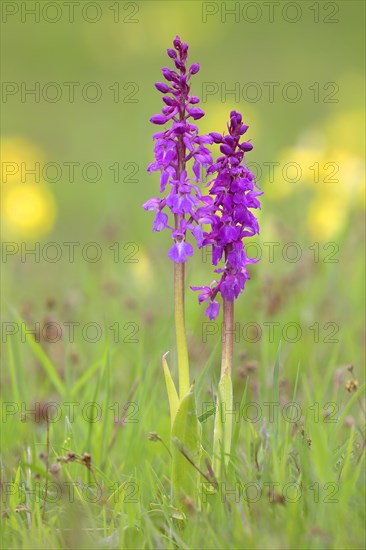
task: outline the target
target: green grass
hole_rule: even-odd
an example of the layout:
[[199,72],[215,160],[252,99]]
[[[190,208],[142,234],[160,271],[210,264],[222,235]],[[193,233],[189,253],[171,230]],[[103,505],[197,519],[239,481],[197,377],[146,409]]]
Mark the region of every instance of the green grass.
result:
[[[100,340],[92,345],[76,331],[73,344],[68,337],[54,344],[29,336],[22,339],[21,332],[7,338],[4,347],[2,431],[2,546],[15,549],[62,548],[298,548],[325,549],[364,548],[364,399],[362,381],[362,348],[356,343],[360,333],[357,310],[352,324],[340,327],[338,343],[314,342],[313,333],[305,328],[301,339],[293,345],[283,339],[279,350],[280,333],[270,342],[264,334],[256,344],[241,339],[235,346],[233,382],[235,408],[232,453],[227,473],[215,495],[203,476],[200,483],[201,509],[187,501],[185,522],[171,503],[170,418],[160,355],[170,349],[169,363],[174,372],[174,339],[169,302],[164,288],[154,287],[148,300],[116,305],[115,296],[104,296],[97,290],[93,271],[82,281],[88,297],[82,310],[65,311],[64,302],[68,281],[61,280],[59,300],[50,310],[38,300],[27,323],[30,329],[35,319],[52,318],[61,324],[71,318],[87,324],[92,319],[107,328],[116,320],[139,323],[138,342],[126,343],[123,329],[119,343],[107,329]],[[344,265],[334,274],[326,264],[315,266],[316,274],[300,288],[293,288],[293,298],[284,303],[271,318],[263,306],[255,307],[259,295],[263,296],[263,275],[269,266],[262,262],[238,305],[236,320],[264,322],[265,318],[283,324],[301,320],[301,313],[310,308],[321,313],[319,323],[339,318],[344,303],[326,304],[321,290],[327,280],[330,292],[339,287]],[[219,335],[201,339],[202,310],[196,307],[194,295],[187,299],[189,343],[205,452],[200,465],[204,474],[208,468],[204,459],[212,453],[213,416],[209,414],[219,374]],[[46,403],[57,403],[58,417],[49,422],[48,436],[46,420],[29,414],[22,419],[21,402],[28,410],[38,402],[43,411]],[[343,299],[355,304],[360,291],[357,280],[343,292]],[[359,380],[358,391],[350,393],[345,387],[347,379]],[[19,322],[17,308],[6,311],[6,319]],[[108,279],[117,276],[119,265],[108,264]],[[279,267],[279,281],[292,266]],[[151,317],[154,304],[161,304]],[[351,362],[355,372],[346,370]]]

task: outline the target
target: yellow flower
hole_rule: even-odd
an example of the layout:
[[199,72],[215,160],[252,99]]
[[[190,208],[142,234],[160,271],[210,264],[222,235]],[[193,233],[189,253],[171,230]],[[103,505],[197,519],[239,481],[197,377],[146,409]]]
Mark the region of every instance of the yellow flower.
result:
[[315,238],[325,241],[333,237],[342,230],[346,221],[348,210],[346,206],[340,197],[333,196],[329,196],[321,197],[317,197],[310,205],[307,216],[308,225],[311,235]]
[[365,112],[364,108],[360,108],[342,113],[334,117],[329,118],[326,123],[324,129],[325,134],[331,145],[338,146],[341,139],[342,146],[349,152],[351,152],[356,155],[363,155],[364,151],[364,124]]
[[4,234],[16,238],[34,239],[42,236],[48,233],[52,228],[54,224],[56,212],[56,207],[54,199],[52,195],[44,185],[40,184],[13,184],[3,193],[2,210],[1,216],[3,224]]
[[[293,193],[300,193],[306,190],[313,196],[306,216],[310,232],[315,237],[322,239],[328,239],[337,235],[343,228],[351,208],[363,208],[365,203],[365,187],[363,161],[359,146],[364,142],[360,129],[363,118],[361,110],[342,114],[326,121],[322,128],[315,129],[305,132],[300,138],[297,145],[286,149],[281,152],[278,160],[279,164],[274,171],[273,182],[268,182],[265,188],[267,198],[280,200]],[[340,135],[342,140],[340,147]]]
[[[6,238],[23,239],[34,239],[46,235],[53,227],[56,215],[56,206],[54,198],[46,184],[41,181],[41,168],[45,161],[45,154],[38,146],[23,137],[5,138],[1,142],[2,168],[2,184],[1,188],[2,202],[1,212],[3,233]],[[38,171],[37,175],[30,173],[34,170]]]
[[[266,194],[268,198],[281,199],[291,194],[296,191],[300,191],[310,184],[314,183],[315,176],[321,169],[314,163],[322,156],[323,152],[314,147],[298,145],[300,146],[285,149],[282,153],[278,161],[278,165],[274,168],[273,176],[268,172],[269,183],[266,186]],[[273,178],[271,182],[270,176]],[[265,176],[268,173],[264,172]]]
[[144,248],[143,249],[140,245],[138,250],[133,250],[133,246],[132,248],[126,252],[131,253],[130,259],[137,260],[136,262],[130,264],[130,268],[132,273],[133,279],[140,291],[146,294],[151,289],[153,281],[154,275],[153,265],[149,257]]

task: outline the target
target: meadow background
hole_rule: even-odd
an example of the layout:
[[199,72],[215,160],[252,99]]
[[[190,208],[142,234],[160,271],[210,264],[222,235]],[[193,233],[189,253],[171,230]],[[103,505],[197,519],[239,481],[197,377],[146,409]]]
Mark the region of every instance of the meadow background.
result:
[[[363,516],[364,378],[364,196],[364,3],[360,1],[314,2],[231,2],[165,1],[115,2],[77,2],[73,17],[64,2],[2,2],[2,114],[1,128],[2,184],[2,496],[4,545],[9,548],[243,548],[364,548]],[[227,488],[233,489],[237,480],[259,483],[264,492],[257,502],[231,495],[192,511],[184,531],[174,519],[169,502],[169,455],[161,441],[150,441],[153,431],[169,446],[169,415],[159,356],[170,349],[170,365],[175,368],[172,298],[172,265],[167,256],[170,235],[151,233],[152,216],[139,206],[158,192],[158,177],[147,174],[146,168],[153,158],[152,127],[148,118],[161,109],[161,97],[152,84],[161,79],[160,67],[170,64],[165,53],[177,33],[190,44],[190,62],[200,62],[201,70],[192,83],[192,92],[201,97],[206,116],[198,123],[201,132],[223,131],[231,109],[241,111],[255,148],[248,156],[263,192],[260,235],[252,246],[253,256],[262,251],[262,261],[251,267],[251,279],[236,306],[238,330],[234,362],[235,401],[255,404],[235,425],[238,443]],[[199,411],[211,402],[219,373],[220,323],[208,325],[194,293],[188,292],[186,310],[192,371],[198,387]],[[187,285],[209,284],[214,277],[209,260],[197,252],[187,268]],[[264,403],[296,401],[301,415],[292,422],[280,415],[273,421]],[[302,497],[283,502],[282,485],[295,481],[302,484]],[[212,417],[203,424],[207,450],[211,449]],[[273,382],[274,363],[281,340],[279,379]],[[271,502],[263,482],[279,482]],[[45,484],[49,484],[47,506],[42,497]]]

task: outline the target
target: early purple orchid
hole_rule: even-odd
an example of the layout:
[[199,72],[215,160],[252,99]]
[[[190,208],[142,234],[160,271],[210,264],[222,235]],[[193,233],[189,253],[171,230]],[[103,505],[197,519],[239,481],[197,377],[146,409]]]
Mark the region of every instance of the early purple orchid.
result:
[[246,282],[249,278],[246,266],[257,261],[246,256],[243,239],[259,233],[259,226],[256,218],[250,210],[260,208],[258,197],[263,193],[256,185],[254,176],[244,163],[244,155],[254,147],[247,141],[240,142],[241,136],[246,133],[248,127],[242,123],[242,115],[233,110],[230,114],[229,135],[222,135],[214,132],[210,134],[214,142],[220,145],[221,156],[208,169],[207,174],[217,173],[217,177],[213,180],[209,194],[213,198],[213,202],[200,210],[201,216],[205,213],[205,217],[211,225],[211,230],[203,235],[202,246],[212,246],[212,263],[216,266],[223,257],[225,262],[224,267],[214,271],[221,274],[220,282],[214,281],[211,286],[191,287],[194,291],[201,291],[198,299],[200,304],[205,301],[210,301],[205,313],[212,320],[217,318],[220,306],[215,297],[220,293],[223,299],[233,302],[243,290]]
[[[160,171],[160,193],[167,193],[164,198],[152,198],[142,206],[147,210],[152,210],[156,212],[153,230],[158,231],[168,228],[172,231],[173,245],[168,254],[170,259],[177,263],[186,262],[187,258],[193,255],[193,246],[186,241],[186,232],[190,231],[201,247],[203,238],[201,226],[204,221],[199,216],[199,206],[207,204],[207,198],[202,197],[199,187],[201,166],[206,167],[212,163],[210,152],[204,145],[213,143],[213,138],[208,135],[200,136],[196,125],[191,122],[204,117],[204,111],[195,105],[200,101],[198,97],[190,94],[190,77],[198,72],[200,67],[197,62],[187,68],[188,45],[177,36],[173,43],[174,48],[167,49],[168,56],[173,60],[176,70],[165,67],[161,70],[168,83],[160,82],[155,83],[156,89],[164,94],[162,113],[154,115],[150,120],[153,124],[162,125],[170,122],[169,128],[154,135],[155,145],[155,161],[148,166],[148,172]],[[170,210],[174,217],[174,227],[169,225],[169,217],[165,210]],[[188,176],[187,165],[192,160],[192,177]]]

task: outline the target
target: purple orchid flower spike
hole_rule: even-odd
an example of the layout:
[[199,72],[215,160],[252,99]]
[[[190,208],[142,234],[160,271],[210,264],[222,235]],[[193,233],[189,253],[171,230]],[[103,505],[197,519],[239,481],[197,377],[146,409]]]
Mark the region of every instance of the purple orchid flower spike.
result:
[[155,219],[153,223],[153,231],[171,230],[173,244],[167,255],[174,263],[174,306],[179,382],[179,398],[182,399],[190,389],[189,362],[185,328],[185,263],[193,254],[193,246],[187,240],[187,233],[191,234],[200,248],[203,244],[203,224],[207,223],[206,208],[213,203],[212,197],[202,195],[200,191],[201,175],[212,163],[211,153],[205,145],[214,143],[211,135],[199,135],[198,128],[194,123],[204,116],[203,110],[198,107],[199,98],[191,93],[191,78],[200,71],[199,63],[188,64],[188,45],[177,36],[174,40],[173,47],[167,50],[169,60],[174,64],[174,68],[163,67],[162,71],[165,82],[155,82],[156,89],[163,94],[163,103],[162,112],[151,117],[151,123],[165,127],[153,136],[155,143],[155,161],[149,165],[148,172],[160,172],[160,189],[161,197],[148,200],[142,207],[146,210],[155,211]]
[[245,153],[254,148],[248,140],[240,142],[249,127],[242,123],[242,115],[234,110],[230,114],[230,124],[228,124],[228,136],[215,133],[210,134],[214,142],[220,145],[221,156],[208,169],[207,174],[217,173],[209,192],[214,201],[200,209],[200,214],[208,220],[211,226],[211,231],[203,233],[202,246],[212,246],[212,265],[217,266],[220,260],[224,259],[224,268],[214,270],[222,275],[220,280],[212,283],[210,287],[191,287],[192,290],[201,291],[198,299],[199,303],[210,301],[205,314],[212,320],[217,318],[220,306],[216,299],[219,292],[223,300],[233,302],[244,289],[249,276],[246,268],[248,264],[256,262],[246,256],[243,239],[259,233],[259,226],[256,218],[250,210],[260,208],[258,197],[263,193],[256,185],[254,176],[245,164]]
[[[195,410],[195,396],[190,381],[188,348],[185,327],[185,263],[189,257],[193,255],[193,246],[185,239],[189,231],[201,247],[203,243],[203,235],[202,224],[207,223],[206,208],[213,203],[212,197],[203,197],[199,189],[201,171],[212,164],[211,153],[205,146],[214,142],[210,135],[200,136],[195,122],[204,116],[203,110],[198,107],[199,98],[190,93],[191,77],[199,72],[200,67],[198,63],[187,65],[188,45],[177,36],[173,43],[173,47],[167,50],[168,55],[175,65],[174,70],[164,66],[162,70],[166,82],[159,82],[155,84],[156,89],[162,93],[164,105],[161,113],[153,116],[150,121],[157,125],[165,125],[165,129],[155,134],[155,160],[148,168],[149,172],[160,172],[160,190],[162,197],[149,199],[143,206],[147,210],[156,211],[153,227],[154,232],[169,228],[174,242],[167,255],[174,262],[174,310],[179,386],[177,391],[164,354],[162,361],[169,400],[173,433],[177,424],[179,428],[175,434],[192,457],[199,462],[200,458],[199,422]],[[178,448],[172,448],[172,476],[173,496],[176,501],[181,501],[188,496],[195,498],[198,485],[198,472],[184,474],[188,464]],[[189,430],[185,429],[188,422]]]
[[[193,255],[193,248],[186,240],[186,232],[190,231],[200,247],[202,241],[201,218],[196,213],[203,200],[199,187],[201,167],[207,167],[213,163],[210,152],[204,145],[213,143],[213,138],[209,135],[199,136],[197,127],[193,122],[205,116],[203,110],[196,106],[200,101],[198,97],[190,94],[190,80],[193,75],[197,74],[200,68],[198,63],[187,66],[188,46],[177,36],[173,43],[174,47],[167,50],[169,58],[174,62],[175,71],[165,66],[162,70],[166,82],[155,82],[156,89],[162,93],[164,105],[161,114],[154,115],[149,121],[157,125],[169,124],[169,128],[155,134],[155,161],[148,166],[148,172],[160,171],[160,192],[167,195],[163,198],[154,198],[147,201],[143,206],[146,210],[152,210],[156,212],[153,230],[158,231],[168,228],[172,231],[173,245],[168,254],[169,258],[176,263],[186,262],[187,258]],[[192,177],[188,176],[187,168],[190,161],[192,165]],[[173,214],[174,223],[170,225],[167,210]]]

